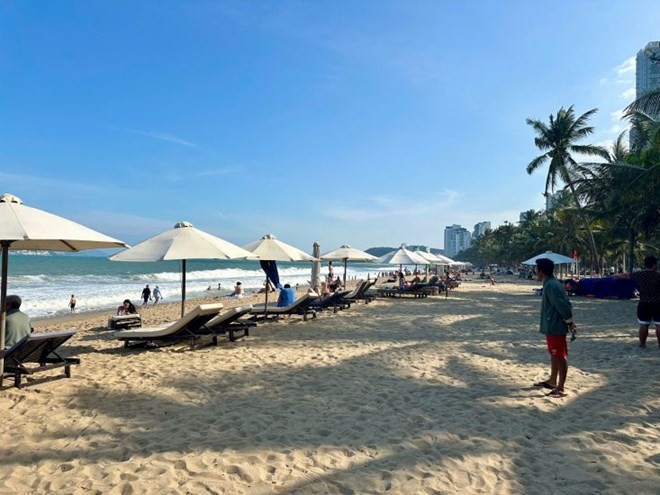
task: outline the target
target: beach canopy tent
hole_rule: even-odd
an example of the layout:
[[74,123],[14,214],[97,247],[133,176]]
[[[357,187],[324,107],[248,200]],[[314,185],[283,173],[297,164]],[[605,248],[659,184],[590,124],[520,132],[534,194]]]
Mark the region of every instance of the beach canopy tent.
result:
[[346,244],[338,248],[321,255],[321,260],[332,261],[343,261],[344,265],[343,286],[346,287],[347,265],[347,261],[362,262],[372,262],[377,259],[377,257]]
[[[11,194],[5,194],[0,197],[0,245],[2,249],[2,269],[0,293],[1,314],[0,319],[0,351],[4,349],[5,343],[6,315],[6,304],[9,250],[81,251],[90,249],[128,247],[124,242],[105,235],[69,220],[47,212],[24,205],[21,199]],[[0,372],[5,364],[0,357]]]
[[276,261],[298,262],[309,261],[314,262],[319,260],[297,248],[278,240],[274,234],[267,234],[260,239],[242,247],[246,250],[259,257],[261,263],[266,275],[265,304],[267,308],[269,289],[269,279],[274,286],[280,288],[279,277]]
[[183,317],[185,313],[186,283],[186,260],[193,259],[257,259],[253,254],[229,242],[198,229],[188,222],[184,221],[178,223],[172,228],[143,241],[132,247],[110,257],[110,261],[137,262],[152,262],[166,260],[181,260],[182,284],[181,316]]
[[562,264],[571,264],[577,262],[572,258],[550,251],[546,251],[527,260],[522,263],[528,265],[535,265],[538,259],[550,259],[555,265]]

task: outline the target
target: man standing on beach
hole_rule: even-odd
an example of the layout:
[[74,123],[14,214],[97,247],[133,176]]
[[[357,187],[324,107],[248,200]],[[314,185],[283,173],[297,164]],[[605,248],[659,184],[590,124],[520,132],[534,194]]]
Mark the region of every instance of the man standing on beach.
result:
[[144,307],[148,305],[148,300],[150,299],[151,295],[151,291],[148,284],[147,284],[143,290],[142,293],[143,304],[142,306]]
[[568,368],[567,356],[568,352],[566,338],[569,330],[574,337],[577,330],[572,318],[572,307],[565,290],[561,283],[554,276],[554,263],[549,259],[544,258],[536,261],[536,275],[538,280],[543,282],[540,325],[540,332],[545,334],[547,345],[551,358],[551,371],[549,379],[533,384],[537,386],[552,389],[547,395],[556,399],[566,395],[564,389]]
[[633,280],[637,283],[639,294],[639,301],[637,309],[637,316],[639,324],[639,347],[644,348],[647,340],[650,324],[655,323],[656,335],[659,348],[660,346],[660,272],[658,272],[658,259],[654,256],[647,256],[644,260],[645,269],[631,274],[622,273],[612,276],[615,278],[628,278]]

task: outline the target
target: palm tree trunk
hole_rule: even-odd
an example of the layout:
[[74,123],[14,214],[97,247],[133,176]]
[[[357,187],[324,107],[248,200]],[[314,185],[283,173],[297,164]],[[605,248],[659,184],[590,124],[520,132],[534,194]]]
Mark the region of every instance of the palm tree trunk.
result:
[[632,275],[634,264],[634,252],[636,241],[637,234],[633,229],[629,229],[629,243],[628,250],[629,248],[628,257],[628,272]]
[[592,254],[592,259],[596,266],[596,273],[600,275],[601,271],[599,256],[597,250],[593,233],[590,227],[588,219],[580,204],[572,181],[566,180],[567,184],[571,192],[574,202],[583,221],[584,225],[589,237],[589,241],[590,247]]

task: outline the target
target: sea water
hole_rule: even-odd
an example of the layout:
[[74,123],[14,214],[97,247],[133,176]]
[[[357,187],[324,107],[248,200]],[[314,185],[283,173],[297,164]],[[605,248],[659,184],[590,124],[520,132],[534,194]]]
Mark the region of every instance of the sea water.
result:
[[[8,294],[18,294],[23,300],[22,310],[33,318],[40,318],[64,315],[70,312],[68,305],[72,293],[77,297],[76,312],[83,312],[103,310],[119,306],[124,299],[130,299],[138,308],[141,304],[141,292],[147,283],[152,290],[156,285],[160,288],[165,302],[176,302],[181,300],[181,261],[165,261],[144,263],[138,262],[113,262],[104,257],[63,255],[36,255],[10,254],[8,265]],[[226,295],[232,293],[235,283],[239,280],[247,293],[255,292],[264,287],[265,275],[258,261],[236,260],[187,260],[186,265],[186,300],[209,295],[209,287],[213,295]],[[290,263],[280,262],[278,268],[281,284],[288,283],[293,287],[308,285],[311,278],[311,263]],[[382,270],[390,271],[392,267],[365,263],[349,263],[347,267],[347,279],[367,279]],[[343,263],[335,262],[335,275],[343,276]],[[321,270],[322,279],[327,273],[327,262],[323,262]]]

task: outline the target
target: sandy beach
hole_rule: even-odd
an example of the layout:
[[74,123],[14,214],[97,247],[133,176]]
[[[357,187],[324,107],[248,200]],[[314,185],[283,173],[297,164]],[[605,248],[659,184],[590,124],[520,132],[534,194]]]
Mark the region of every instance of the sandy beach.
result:
[[[20,390],[6,385],[0,393],[2,448],[0,492],[23,494],[193,494],[212,493],[241,494],[493,494],[655,494],[660,486],[660,402],[657,373],[660,356],[653,335],[646,350],[636,348],[635,301],[572,298],[579,335],[569,350],[568,397],[553,400],[531,384],[547,377],[548,353],[538,329],[540,299],[531,290],[540,284],[513,280],[492,286],[480,281],[466,281],[449,295],[422,299],[381,299],[334,314],[328,311],[309,321],[293,318],[257,326],[246,339],[190,350],[185,344],[155,349],[124,349],[106,328],[108,314],[76,315],[70,318],[38,321],[37,330],[77,327],[79,333],[66,345],[66,354],[82,358],[70,379],[45,380],[40,375]],[[157,325],[177,318],[181,307],[173,303],[141,310],[145,326]],[[240,300],[221,299],[225,306],[263,301],[257,296]]]

